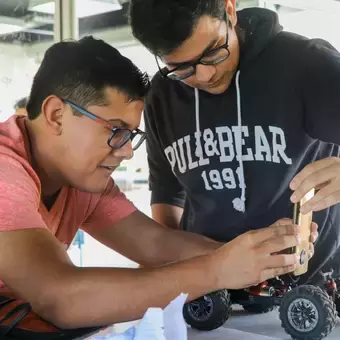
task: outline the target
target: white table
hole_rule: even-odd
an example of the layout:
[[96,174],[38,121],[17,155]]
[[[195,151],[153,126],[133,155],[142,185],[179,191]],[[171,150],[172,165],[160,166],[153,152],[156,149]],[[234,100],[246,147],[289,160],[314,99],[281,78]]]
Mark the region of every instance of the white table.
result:
[[[291,337],[285,332],[281,326],[281,323],[279,319],[278,309],[277,309],[270,313],[257,315],[255,314],[250,314],[246,312],[239,306],[233,304],[233,311],[231,316],[224,326],[229,328],[264,336],[273,337],[274,339],[287,340],[291,340]],[[339,319],[335,328],[331,334],[325,339],[330,340],[340,340],[340,322]]]
[[221,328],[211,332],[199,332],[194,330],[188,329],[188,340],[244,340],[280,340],[277,338],[269,337],[261,335],[245,332],[238,330],[231,329],[227,328]]
[[[281,324],[278,315],[278,310],[274,310],[272,313],[256,315],[252,314],[249,314],[240,307],[234,305],[232,315],[223,327],[217,330],[210,332],[199,332],[189,329],[188,336],[188,340],[292,340],[281,327]],[[333,331],[325,340],[340,340],[340,320]],[[121,332],[130,327],[133,323],[128,323],[115,326],[116,332]]]
[[274,338],[256,334],[241,331],[227,328],[221,328],[211,332],[205,333],[189,330],[188,339],[189,340],[244,340],[278,340],[278,338]]

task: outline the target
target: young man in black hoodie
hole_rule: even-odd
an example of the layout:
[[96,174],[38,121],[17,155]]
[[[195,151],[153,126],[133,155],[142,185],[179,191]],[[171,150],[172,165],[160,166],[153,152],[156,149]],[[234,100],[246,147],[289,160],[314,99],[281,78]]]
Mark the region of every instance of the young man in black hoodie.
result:
[[[282,30],[276,13],[265,9],[255,8],[236,12],[234,0],[131,0],[130,18],[134,36],[154,54],[160,69],[153,79],[153,86],[145,107],[145,120],[148,137],[147,147],[150,172],[153,217],[159,222],[173,228],[180,228],[205,235],[217,240],[227,242],[251,229],[263,228],[279,218],[292,216],[294,204],[312,188],[320,189],[313,199],[302,208],[302,212],[314,211],[314,221],[318,223],[320,236],[308,273],[301,278],[301,282],[318,282],[321,273],[332,268],[339,274],[340,232],[340,162],[339,153],[340,135],[339,131],[340,113],[340,55],[328,42],[318,39],[311,40]],[[161,61],[167,66],[161,69]]]

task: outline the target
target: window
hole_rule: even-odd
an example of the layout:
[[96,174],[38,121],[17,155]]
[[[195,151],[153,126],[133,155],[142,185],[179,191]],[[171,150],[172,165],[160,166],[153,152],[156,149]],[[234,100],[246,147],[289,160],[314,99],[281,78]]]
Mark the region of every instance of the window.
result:
[[0,110],[0,120],[5,120],[15,112],[15,108],[21,107],[29,93],[33,77],[39,66],[45,51],[54,41],[54,10],[49,13],[44,13],[37,10],[36,3],[43,3],[48,1],[1,0],[0,3],[0,91],[1,95]]

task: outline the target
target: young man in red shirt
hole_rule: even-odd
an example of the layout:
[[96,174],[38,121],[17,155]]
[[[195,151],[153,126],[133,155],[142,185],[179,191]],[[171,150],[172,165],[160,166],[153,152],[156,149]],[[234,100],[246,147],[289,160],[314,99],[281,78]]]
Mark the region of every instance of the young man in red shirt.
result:
[[[56,332],[65,332],[58,329],[73,329],[99,326],[140,318],[149,306],[163,307],[181,292],[189,293],[189,300],[219,289],[241,288],[256,284],[265,279],[293,271],[296,261],[295,255],[276,254],[282,250],[298,244],[297,230],[289,220],[282,220],[269,228],[247,233],[225,245],[192,233],[165,228],[138,211],[125,197],[113,182],[111,175],[122,160],[131,158],[135,149],[145,140],[146,134],[138,129],[144,104],[144,98],[149,88],[149,80],[133,63],[108,44],[89,36],[79,41],[57,43],[48,50],[34,79],[27,107],[28,117],[14,116],[0,125],[0,277],[3,282],[0,291],[0,335],[17,334],[24,331],[39,332],[46,338]],[[142,265],[142,269],[102,268],[78,268],[71,263],[66,251],[79,227],[107,246]],[[22,310],[14,309],[19,304]],[[38,339],[39,334],[34,334],[34,339]]]

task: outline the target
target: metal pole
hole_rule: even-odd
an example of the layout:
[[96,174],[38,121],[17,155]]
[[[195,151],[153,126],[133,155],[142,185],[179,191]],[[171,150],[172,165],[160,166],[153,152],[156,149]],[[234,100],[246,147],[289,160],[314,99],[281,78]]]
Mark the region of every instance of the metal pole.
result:
[[79,30],[78,19],[76,13],[76,0],[55,0],[55,22],[54,26],[55,42],[59,42],[66,39],[70,39],[75,40],[79,38]]
[[[54,28],[54,38],[55,42],[59,42],[65,40],[75,40],[79,39],[79,31],[78,18],[76,14],[76,0],[55,0],[55,5]],[[76,242],[78,243],[79,255],[79,264],[81,268],[83,265],[83,251],[82,247],[84,242],[84,236],[79,229],[76,236]]]

